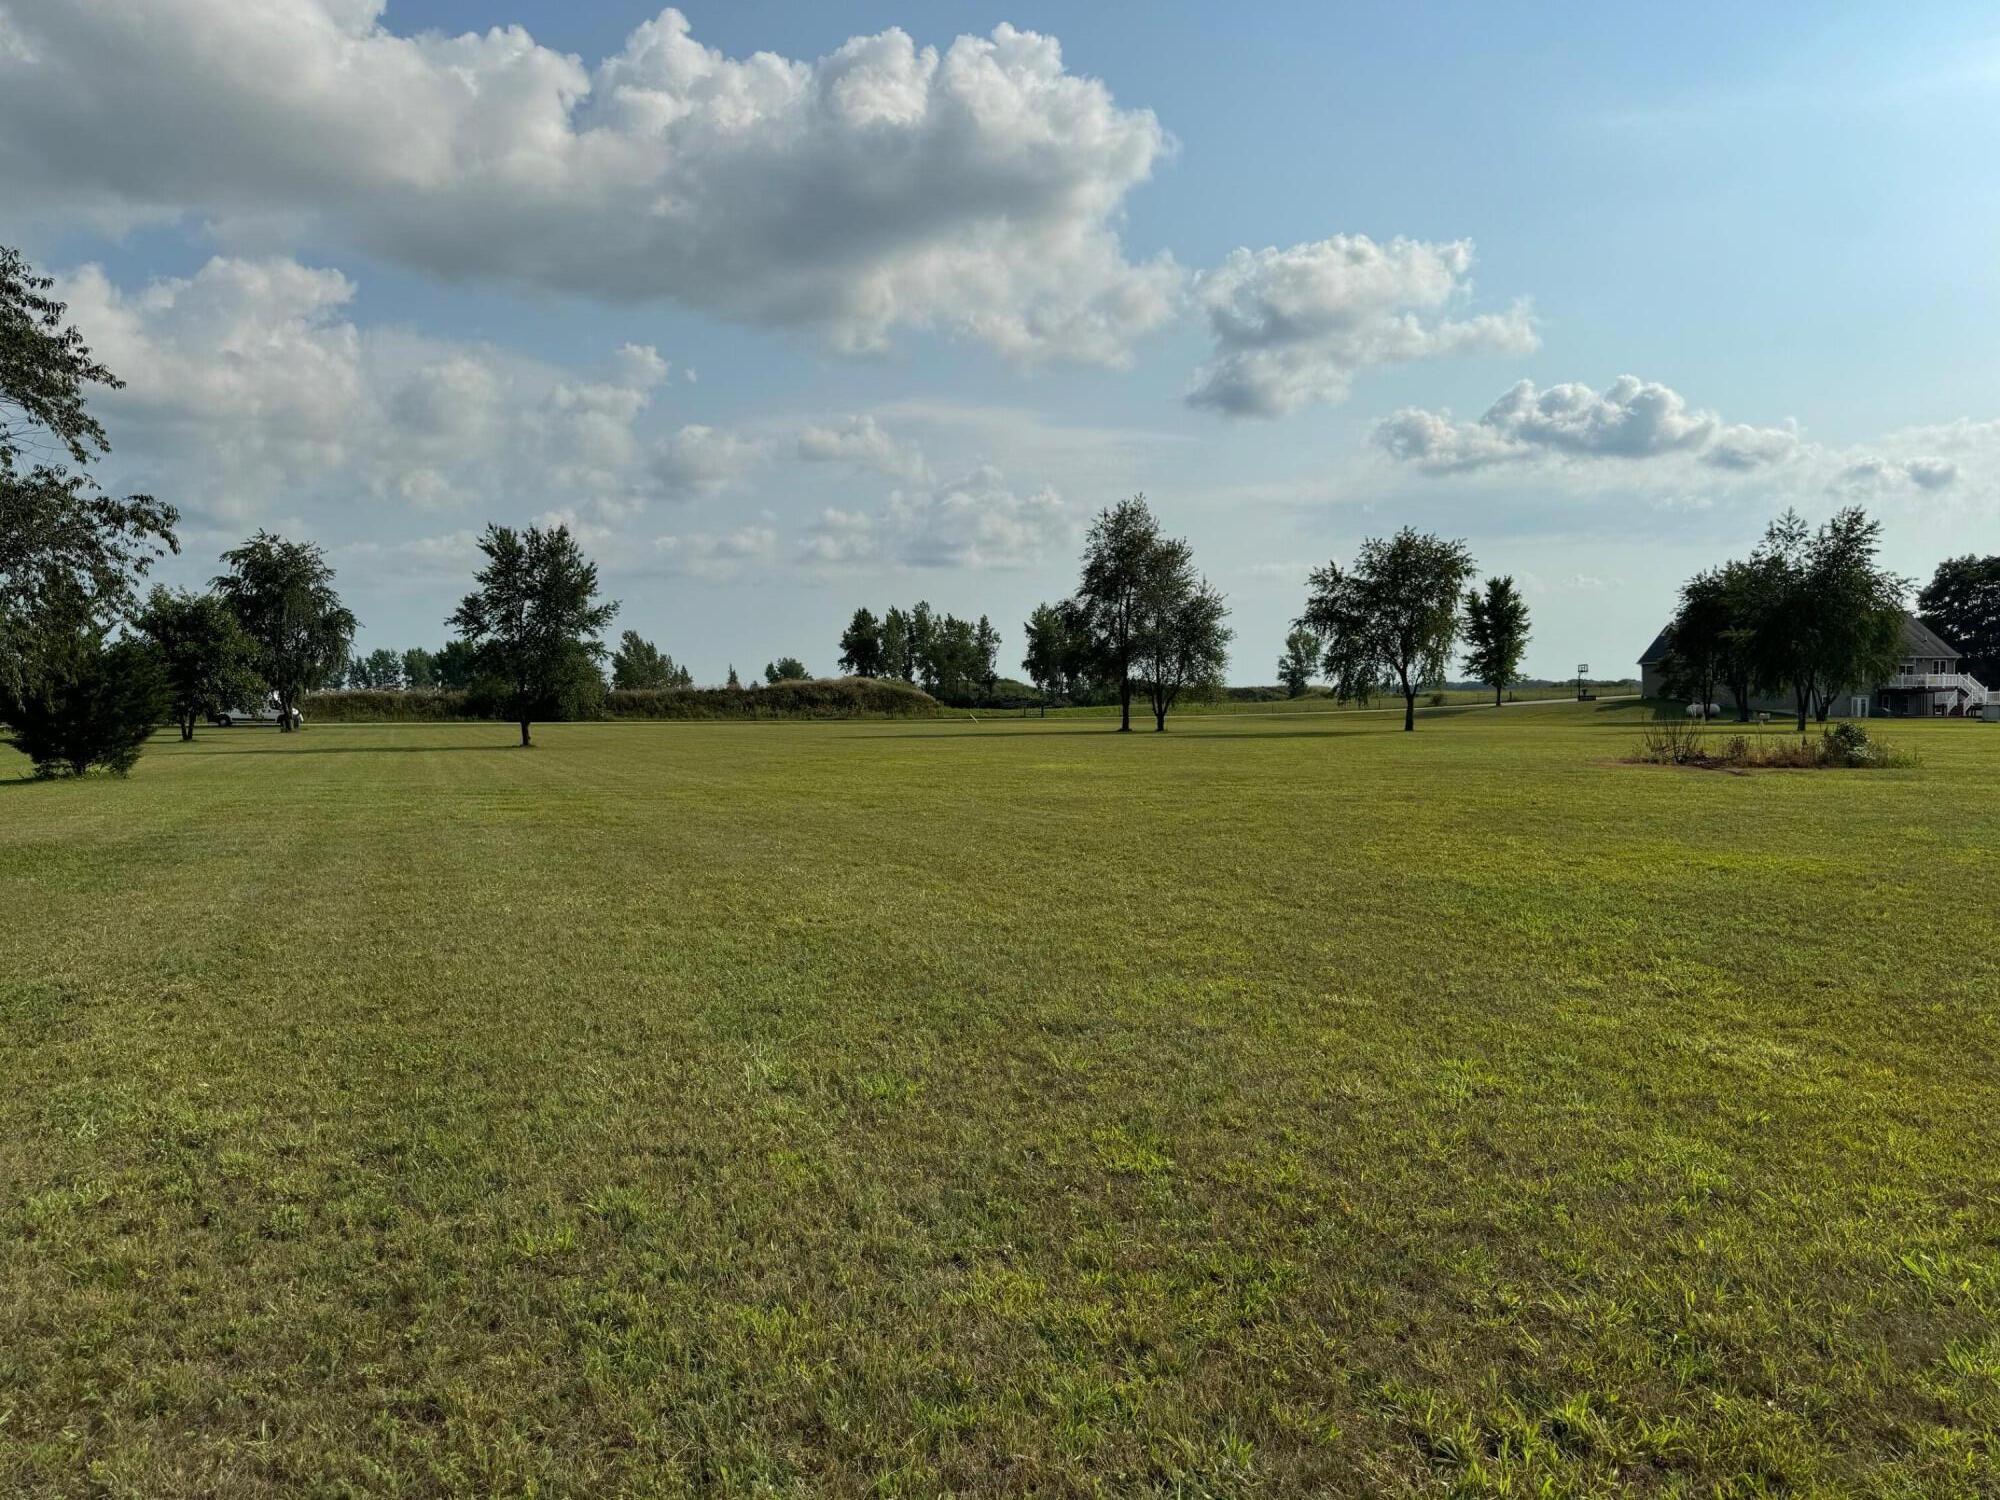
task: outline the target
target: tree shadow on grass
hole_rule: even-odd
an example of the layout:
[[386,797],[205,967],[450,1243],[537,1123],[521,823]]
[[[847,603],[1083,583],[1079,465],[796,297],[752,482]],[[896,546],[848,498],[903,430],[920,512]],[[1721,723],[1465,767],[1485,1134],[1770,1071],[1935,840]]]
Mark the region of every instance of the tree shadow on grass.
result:
[[[1151,738],[1277,740],[1295,738],[1345,738],[1386,732],[1387,725],[1327,725],[1263,729],[1240,728],[1216,729],[1177,727],[1171,724],[1163,737],[1149,724],[1135,724],[1127,739]],[[982,724],[965,733],[931,730],[904,730],[869,736],[869,740],[916,739],[938,740],[980,738],[989,743],[1000,737],[1028,745],[1047,738],[1091,736],[1111,739],[1121,737],[1117,729],[1094,726],[1051,728],[997,735]]]
[[383,754],[400,755],[518,750],[522,747],[511,741],[506,743],[457,745],[321,746],[317,745],[298,747],[286,745],[212,749],[204,752],[227,756],[246,755],[315,755]]

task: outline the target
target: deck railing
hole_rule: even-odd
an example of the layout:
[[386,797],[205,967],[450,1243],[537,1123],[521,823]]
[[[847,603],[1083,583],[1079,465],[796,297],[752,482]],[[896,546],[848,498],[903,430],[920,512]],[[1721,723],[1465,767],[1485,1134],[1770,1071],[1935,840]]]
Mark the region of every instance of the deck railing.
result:
[[1988,701],[1988,690],[1976,679],[1964,673],[1897,673],[1887,679],[1883,686],[1894,689],[1943,691],[1957,691],[1965,693],[1971,703],[1981,705]]

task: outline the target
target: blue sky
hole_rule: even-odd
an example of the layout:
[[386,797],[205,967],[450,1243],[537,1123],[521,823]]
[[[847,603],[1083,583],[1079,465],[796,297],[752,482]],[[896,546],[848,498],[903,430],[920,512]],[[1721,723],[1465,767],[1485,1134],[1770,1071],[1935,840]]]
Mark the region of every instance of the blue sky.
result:
[[206,577],[217,551],[259,524],[324,542],[373,646],[435,643],[470,570],[469,537],[487,521],[572,520],[633,625],[710,679],[788,651],[827,671],[847,612],[917,599],[997,622],[1011,664],[1027,609],[1071,587],[1080,528],[1096,508],[1141,488],[1234,603],[1236,681],[1267,679],[1308,567],[1404,523],[1464,536],[1485,568],[1521,577],[1537,619],[1531,671],[1626,670],[1689,571],[1749,546],[1775,511],[1864,503],[1883,520],[1889,561],[1917,577],[1948,553],[2000,550],[2000,300],[1995,291],[2000,22],[1977,6],[1636,7],[761,4],[579,7],[518,0],[286,0],[254,12],[225,0],[83,1],[60,9],[0,0],[0,233],[60,275],[84,331],[131,385],[103,404],[116,447],[106,480],[152,488],[186,512],[184,578]]

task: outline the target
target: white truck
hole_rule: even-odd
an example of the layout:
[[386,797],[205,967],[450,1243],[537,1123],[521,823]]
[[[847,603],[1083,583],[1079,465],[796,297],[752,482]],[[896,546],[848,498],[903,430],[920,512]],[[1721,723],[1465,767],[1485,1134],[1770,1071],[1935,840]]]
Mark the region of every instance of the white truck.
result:
[[[227,708],[210,716],[211,722],[218,727],[229,728],[237,724],[279,724],[282,716],[278,696],[272,692],[263,701],[252,706]],[[296,728],[303,724],[303,714],[295,707],[291,712],[291,725]]]

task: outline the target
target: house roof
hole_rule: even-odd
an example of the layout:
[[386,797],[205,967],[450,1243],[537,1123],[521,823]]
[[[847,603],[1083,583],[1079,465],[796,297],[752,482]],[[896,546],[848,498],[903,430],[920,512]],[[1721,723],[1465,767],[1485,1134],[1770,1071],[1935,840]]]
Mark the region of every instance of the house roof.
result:
[[[1939,636],[1914,615],[1905,613],[1903,629],[1903,650],[1910,657],[1958,660],[1962,653]],[[1637,661],[1641,667],[1656,665],[1666,659],[1669,653],[1669,627],[1662,628]]]
[[1931,657],[1957,660],[1962,653],[1939,636],[1914,615],[1906,615],[1903,636],[1904,650],[1913,657]]

